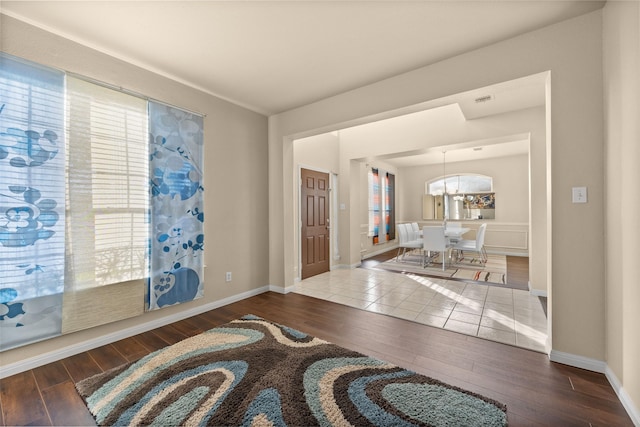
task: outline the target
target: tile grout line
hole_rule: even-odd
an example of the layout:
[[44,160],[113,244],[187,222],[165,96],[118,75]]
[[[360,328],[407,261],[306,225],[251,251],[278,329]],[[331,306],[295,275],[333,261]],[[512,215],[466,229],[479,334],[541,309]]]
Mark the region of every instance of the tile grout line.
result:
[[[404,309],[416,315],[410,318],[399,315],[394,316],[429,326],[433,326],[435,325],[418,321],[417,317],[423,314],[443,318],[445,323],[441,326],[435,326],[445,330],[446,323],[450,321],[454,311],[456,307],[460,303],[459,299],[467,288],[475,284],[466,283],[463,289],[457,290],[457,287],[448,290],[456,296],[452,298],[455,302],[452,308],[440,307],[444,310],[448,310],[447,316],[445,317],[425,312],[424,310],[432,303],[434,298],[432,295],[426,303],[422,304],[422,308],[419,312],[409,309]],[[403,295],[400,301],[390,305],[378,302],[383,298],[394,291],[387,291],[380,295],[375,301],[371,302],[367,300],[363,300],[358,297],[351,297],[352,299],[357,300],[364,304],[364,307],[357,306],[365,311],[370,311],[376,313],[395,315],[389,313],[394,310],[399,310],[401,309],[400,305],[407,301],[409,301],[416,289],[414,289],[413,292]],[[470,336],[480,337],[480,330],[483,318],[491,318],[485,315],[485,309],[489,299],[489,295],[491,288],[488,284],[484,286],[488,286],[487,291],[483,295],[482,300],[476,300],[482,303],[482,309],[478,323],[461,321],[460,322],[476,326],[475,334],[465,333]],[[510,307],[510,314],[499,313],[507,317],[511,322],[515,322],[515,308],[516,292],[511,288],[509,294],[510,303],[506,304]],[[384,288],[397,286],[402,288],[404,284],[401,280],[395,280],[387,281],[385,276],[373,286],[368,287],[367,291],[377,286],[384,285]],[[508,333],[513,336],[515,342],[505,342],[508,344],[514,345],[518,348],[517,339],[517,331],[510,326],[508,330],[500,328],[492,328],[488,326],[486,328],[494,330],[499,333]],[[374,304],[389,307],[389,310],[378,311],[371,308]],[[350,288],[352,295],[360,293],[361,294],[366,293],[364,290],[360,289]],[[441,279],[446,283],[438,285],[446,287],[446,284],[452,282],[445,279]],[[356,282],[362,281],[364,280],[358,278],[353,281],[349,281],[352,285]],[[534,350],[534,347],[520,346],[522,348]],[[486,338],[492,341],[506,343],[502,341]],[[501,304],[498,300],[495,304]],[[459,284],[460,282],[455,281],[454,283]],[[438,307],[437,304],[431,307]],[[431,288],[428,284],[426,288]],[[475,298],[469,298],[473,300]],[[448,329],[454,331],[456,330],[450,329]]]

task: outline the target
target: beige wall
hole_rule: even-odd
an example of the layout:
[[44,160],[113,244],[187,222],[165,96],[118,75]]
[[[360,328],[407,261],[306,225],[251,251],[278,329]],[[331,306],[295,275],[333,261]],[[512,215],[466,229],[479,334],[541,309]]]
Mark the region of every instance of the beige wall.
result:
[[[73,72],[134,91],[162,101],[205,114],[204,125],[205,167],[204,176],[205,198],[205,297],[196,301],[146,314],[135,318],[67,335],[2,353],[0,367],[102,336],[107,336],[143,322],[161,321],[166,317],[207,304],[264,286],[268,284],[268,228],[267,213],[268,197],[267,174],[267,118],[230,103],[128,64],[78,44],[38,29],[0,14],[2,51],[43,64]],[[233,271],[233,282],[224,283],[225,271]]]
[[327,133],[294,141],[294,163],[298,166],[311,166],[328,172],[339,173],[339,158],[340,152],[339,141],[339,137],[337,133]]
[[[549,302],[552,313],[551,345],[554,351],[600,361],[605,360],[604,270],[603,167],[602,50],[601,12],[595,12],[480,49],[309,105],[270,118],[269,156],[270,172],[270,282],[275,283],[293,283],[293,250],[291,206],[293,202],[291,140],[294,136],[307,136],[402,113],[411,106],[457,93],[551,70],[551,140],[546,140],[550,147],[550,190],[547,207],[552,230],[548,244],[552,262],[550,273],[551,289]],[[589,204],[572,205],[570,196],[572,186],[587,186],[589,190]]]
[[[624,393],[621,397],[636,403],[636,412],[640,405],[640,309],[640,288],[637,277],[637,266],[640,255],[640,232],[638,186],[640,182],[640,76],[640,3],[609,1],[604,9],[604,21],[605,135],[606,196],[605,201],[606,232],[604,241],[606,249],[606,277],[607,363],[621,383]],[[640,413],[636,413],[636,423],[640,423]]]

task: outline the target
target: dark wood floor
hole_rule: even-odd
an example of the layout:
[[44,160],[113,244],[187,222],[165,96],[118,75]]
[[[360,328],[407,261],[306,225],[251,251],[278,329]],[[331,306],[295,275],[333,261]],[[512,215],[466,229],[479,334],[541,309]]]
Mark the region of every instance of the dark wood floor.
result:
[[503,402],[507,405],[509,426],[629,426],[633,425],[604,375],[550,362],[547,355],[349,307],[292,293],[285,295],[268,292],[161,328],[116,342],[0,381],[0,421],[5,425],[93,425],[94,421],[74,389],[75,382],[127,362],[136,360],[150,352],[250,313],[290,326],[347,348],[370,355]]

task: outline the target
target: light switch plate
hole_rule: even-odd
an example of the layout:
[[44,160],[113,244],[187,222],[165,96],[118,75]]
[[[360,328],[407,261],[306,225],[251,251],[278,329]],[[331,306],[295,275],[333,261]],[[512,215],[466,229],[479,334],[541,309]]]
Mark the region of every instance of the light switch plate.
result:
[[572,203],[587,203],[587,187],[573,187],[572,190]]

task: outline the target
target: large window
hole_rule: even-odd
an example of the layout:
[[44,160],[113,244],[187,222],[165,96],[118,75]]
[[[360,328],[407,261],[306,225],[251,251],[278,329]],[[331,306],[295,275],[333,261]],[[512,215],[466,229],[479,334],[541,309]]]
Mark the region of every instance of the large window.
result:
[[195,299],[203,295],[203,226],[204,216],[202,175],[203,125],[201,116],[117,90],[0,53],[0,270],[4,274],[0,286],[0,351],[65,333],[137,315],[143,312]]

